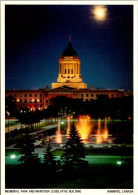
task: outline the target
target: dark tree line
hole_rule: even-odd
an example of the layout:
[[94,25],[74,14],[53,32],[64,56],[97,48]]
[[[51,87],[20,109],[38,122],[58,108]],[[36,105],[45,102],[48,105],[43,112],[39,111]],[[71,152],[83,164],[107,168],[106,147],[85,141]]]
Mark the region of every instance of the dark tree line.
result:
[[84,115],[89,114],[94,118],[99,118],[99,117],[103,118],[109,116],[112,118],[115,118],[126,119],[129,117],[133,118],[133,96],[129,96],[121,98],[109,98],[105,95],[99,95],[97,99],[95,100],[87,100],[83,101],[83,99],[75,99],[69,98],[62,96],[56,97],[58,98],[53,98],[51,103],[52,103],[53,110],[56,109],[56,112],[60,112],[61,108],[64,110],[66,109],[67,114],[70,114],[70,112],[74,112],[76,113],[76,117],[80,114]]
[[113,118],[124,118],[133,117],[133,96],[129,96],[121,98],[109,98],[105,95],[99,95],[96,100],[91,99],[90,101],[88,100],[83,101],[83,99],[76,99],[70,98],[63,96],[59,96],[51,99],[50,105],[49,105],[47,109],[43,109],[42,111],[37,110],[35,113],[27,113],[30,112],[26,110],[27,114],[22,113],[22,114],[17,111],[15,100],[12,96],[7,97],[6,100],[6,111],[10,112],[11,116],[16,116],[23,123],[29,124],[34,123],[38,123],[41,119],[45,119],[52,118],[50,117],[56,118],[59,116],[75,113],[75,117],[78,117],[78,115],[83,114],[89,114],[93,117],[95,118],[109,116]]

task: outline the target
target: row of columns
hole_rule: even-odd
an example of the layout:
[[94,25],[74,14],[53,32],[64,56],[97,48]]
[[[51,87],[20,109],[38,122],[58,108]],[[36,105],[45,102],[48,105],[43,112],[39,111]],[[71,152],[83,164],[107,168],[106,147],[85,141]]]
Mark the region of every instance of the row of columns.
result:
[[59,66],[59,74],[80,74],[80,64],[76,63],[75,64],[71,63],[73,64],[68,64],[60,63]]

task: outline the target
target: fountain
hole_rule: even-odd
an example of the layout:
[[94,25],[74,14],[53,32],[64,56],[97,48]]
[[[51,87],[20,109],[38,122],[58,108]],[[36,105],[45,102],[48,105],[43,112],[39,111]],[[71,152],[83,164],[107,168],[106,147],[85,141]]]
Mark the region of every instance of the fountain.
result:
[[67,123],[68,125],[66,131],[66,136],[68,139],[70,128],[70,117],[67,118]]
[[105,116],[104,125],[104,129],[101,129],[101,122],[99,117],[98,121],[98,125],[96,137],[96,143],[98,143],[99,144],[104,142],[102,141],[107,141],[108,139],[108,133],[107,120]]
[[102,143],[102,137],[101,126],[101,122],[99,117],[98,121],[98,125],[96,139],[96,143],[99,143],[97,144]]
[[82,116],[84,117],[80,117],[78,122],[76,123],[76,127],[79,132],[80,135],[82,140],[86,143],[88,141],[90,134],[92,130],[92,126],[93,126],[91,122],[90,124],[90,117],[88,116]]
[[109,140],[108,139],[108,133],[107,120],[105,116],[104,130],[103,135],[104,142],[105,141]]
[[62,137],[60,129],[60,122],[58,122],[58,130],[56,132],[56,140],[55,138],[56,143],[62,143]]
[[[87,144],[88,143],[97,143],[95,144],[108,143],[106,142],[110,143],[112,142],[111,137],[109,140],[109,136],[110,136],[108,131],[107,118],[105,117],[104,123],[102,122],[100,118],[99,118],[97,122],[90,120],[90,117],[88,116],[80,116],[79,119],[79,121],[75,123],[75,126],[78,131],[81,138],[83,142],[83,143]],[[58,122],[58,128],[56,132],[56,135],[55,142],[59,144],[62,143],[64,143],[69,136],[70,129],[71,125],[70,117],[67,117],[67,126],[65,135],[62,135],[61,133],[60,126],[60,122]],[[93,134],[95,131],[96,130],[96,132],[97,133]],[[96,129],[95,128],[96,126]]]

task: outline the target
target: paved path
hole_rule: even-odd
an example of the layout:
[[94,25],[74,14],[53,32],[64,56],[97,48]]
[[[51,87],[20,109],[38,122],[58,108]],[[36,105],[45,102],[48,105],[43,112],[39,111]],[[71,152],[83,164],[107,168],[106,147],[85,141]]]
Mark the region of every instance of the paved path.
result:
[[[57,125],[59,124],[52,124],[54,125],[49,125],[45,127],[42,127],[42,130],[38,130],[39,133],[41,133],[54,128],[59,126]],[[37,134],[36,130],[35,132],[30,133],[30,135],[36,135]]]

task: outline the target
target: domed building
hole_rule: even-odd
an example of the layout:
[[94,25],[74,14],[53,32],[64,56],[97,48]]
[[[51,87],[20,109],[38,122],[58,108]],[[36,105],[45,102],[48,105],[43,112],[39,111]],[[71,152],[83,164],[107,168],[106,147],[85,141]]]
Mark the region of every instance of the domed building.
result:
[[75,50],[72,46],[71,41],[71,37],[69,40],[68,46],[63,52],[59,60],[59,72],[57,80],[57,83],[52,83],[52,89],[57,88],[62,86],[66,86],[79,89],[85,89],[87,88],[87,84],[82,82],[81,72],[80,70],[80,66],[81,62],[76,51]]
[[21,89],[16,90],[10,89],[12,90],[6,90],[6,97],[11,96],[15,98],[17,109],[21,110],[25,108],[27,108],[31,110],[42,109],[47,108],[51,103],[52,98],[55,97],[61,96],[65,96],[69,98],[79,99],[83,99],[83,101],[88,100],[95,100],[97,99],[99,95],[105,95],[110,98],[121,98],[125,96],[129,96],[133,93],[129,91],[125,92],[124,90],[120,89],[113,90],[109,89],[94,89],[93,84],[91,88],[92,89],[87,89],[87,84],[82,82],[81,71],[81,67],[80,69],[81,62],[76,51],[75,50],[72,46],[71,41],[71,37],[69,40],[68,46],[63,52],[59,59],[59,72],[57,80],[57,83],[52,83],[52,89],[49,89],[48,85],[46,88],[35,90],[29,89],[23,90],[25,89],[19,90]]

